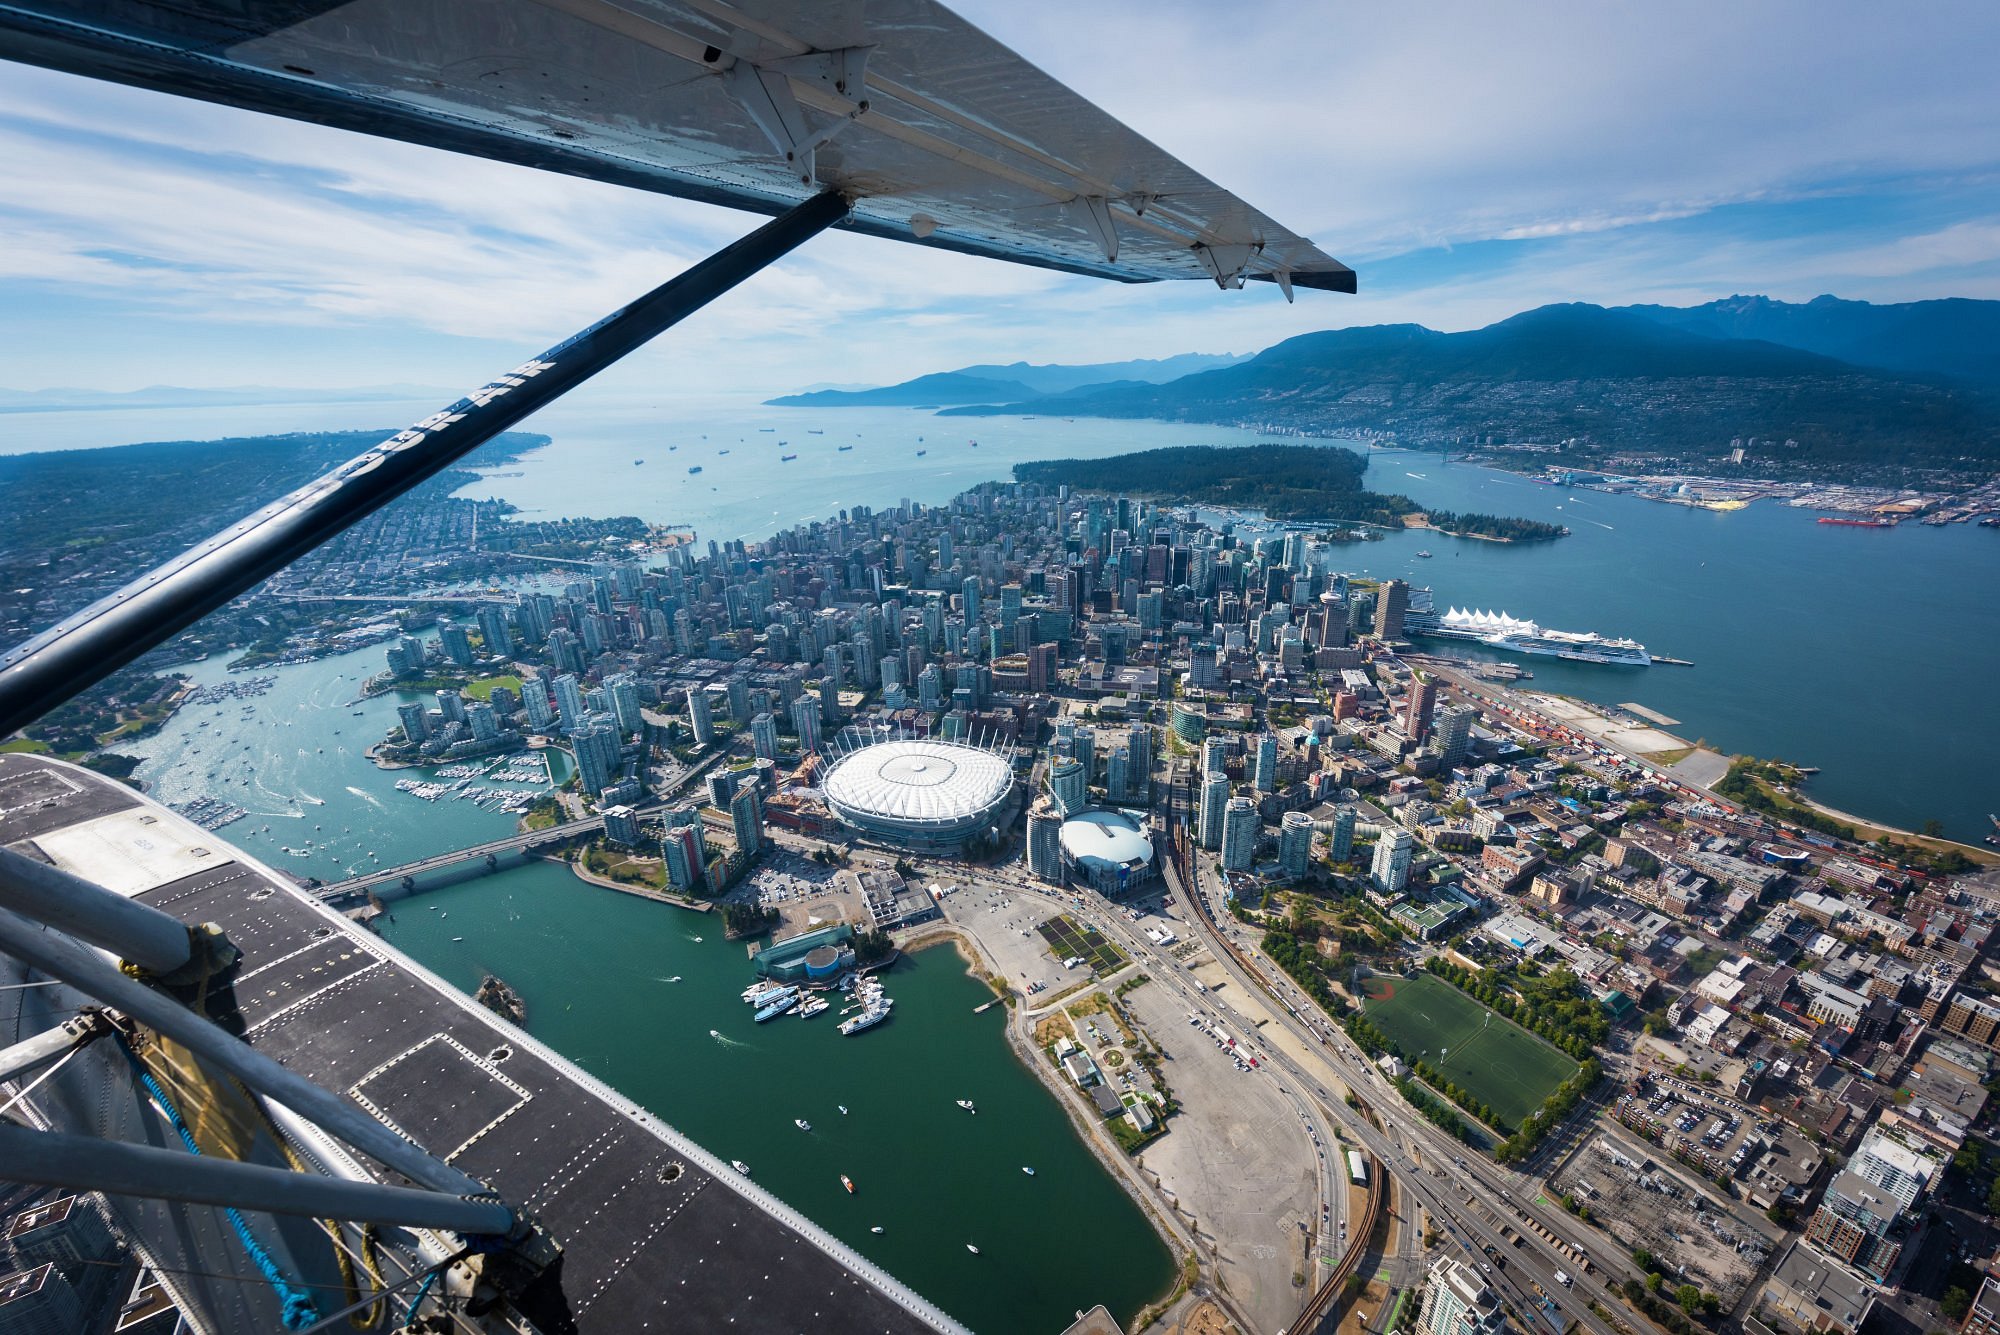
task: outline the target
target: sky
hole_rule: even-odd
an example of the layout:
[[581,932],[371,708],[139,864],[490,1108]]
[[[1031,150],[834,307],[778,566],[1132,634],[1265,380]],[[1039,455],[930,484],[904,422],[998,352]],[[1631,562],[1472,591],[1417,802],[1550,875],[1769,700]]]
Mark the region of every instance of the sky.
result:
[[[1198,351],[1248,353],[1310,329],[1397,322],[1469,329],[1551,301],[1696,303],[1740,292],[1804,301],[1824,292],[1881,303],[1956,296],[2000,299],[2000,7],[1987,3],[1490,3],[1356,4],[1139,0],[966,0],[958,11],[1143,134],[1360,271],[1360,296],[1305,293],[1290,307],[1268,283],[1226,294],[1205,283],[1116,285],[843,234],[826,234],[635,356],[613,379],[660,393],[783,393],[814,383],[886,383],[979,361],[1090,362]],[[519,363],[756,224],[730,211],[0,63],[0,388],[278,385],[323,388],[399,383],[465,388]]]

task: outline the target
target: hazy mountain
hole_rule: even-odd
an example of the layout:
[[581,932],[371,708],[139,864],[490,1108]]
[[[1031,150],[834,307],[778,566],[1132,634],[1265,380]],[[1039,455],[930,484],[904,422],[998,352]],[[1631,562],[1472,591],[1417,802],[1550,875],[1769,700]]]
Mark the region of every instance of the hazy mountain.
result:
[[1248,360],[1250,354],[1204,354],[1188,353],[1161,359],[1078,365],[1013,363],[1008,365],[978,365],[959,369],[959,373],[988,379],[1019,381],[1042,395],[1061,394],[1088,386],[1128,381],[1161,384],[1189,375],[1227,367]]
[[1162,359],[1079,365],[1032,365],[1023,361],[1007,365],[978,365],[920,377],[897,385],[873,389],[852,387],[810,387],[803,392],[767,401],[770,406],[850,407],[881,406],[933,406],[1003,403],[1124,384],[1161,384],[1195,373],[1230,366],[1248,359],[1245,355],[1188,353]]
[[2000,384],[2000,301],[1947,299],[1884,306],[1822,295],[1802,305],[1759,296],[1739,295],[1688,308],[1643,305],[1620,308],[1684,331],[1725,339],[1758,339],[1815,352],[1855,364],[1900,371],[1954,376]]
[[348,388],[291,388],[256,386],[205,388],[154,386],[134,391],[118,392],[78,388],[57,388],[29,391],[0,388],[0,412],[94,410],[129,408],[191,407],[301,403],[429,401],[448,402],[462,393],[408,383]]
[[959,372],[929,374],[897,385],[855,392],[829,390],[791,395],[766,401],[769,406],[804,407],[863,407],[896,406],[913,407],[1005,403],[1036,397],[1040,392],[1019,381],[990,379]]
[[1126,386],[1023,401],[1003,408],[951,408],[950,414],[1037,413],[1218,422],[1313,432],[1372,430],[1395,432],[1407,442],[1444,443],[1483,439],[1553,443],[1570,441],[1579,460],[1607,451],[1648,451],[1685,458],[1719,456],[1738,436],[1797,442],[1759,458],[1759,466],[1777,472],[1828,465],[1981,463],[2000,458],[2000,409],[1993,398],[1952,381],[1875,370],[1768,341],[1707,337],[1631,311],[1568,304],[1538,308],[1480,330],[1445,335],[1416,325],[1375,326],[1307,334],[1278,344],[1246,362],[1159,385]]

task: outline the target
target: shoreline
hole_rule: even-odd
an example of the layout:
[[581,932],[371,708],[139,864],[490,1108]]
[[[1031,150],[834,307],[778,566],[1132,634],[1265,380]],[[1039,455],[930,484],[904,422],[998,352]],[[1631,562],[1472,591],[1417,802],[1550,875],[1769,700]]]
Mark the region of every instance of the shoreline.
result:
[[574,876],[588,884],[694,912],[708,914],[714,911],[712,902],[684,900],[658,890],[614,881],[590,871],[579,862],[565,859]]
[[[1133,1315],[1135,1332],[1156,1322],[1187,1290],[1182,1276],[1188,1258],[1199,1256],[1191,1238],[1184,1237],[1135,1181],[1144,1171],[1133,1158],[1114,1146],[1106,1148],[1096,1128],[1085,1120],[1066,1086],[1060,1085],[1015,1022],[1025,1016],[1018,1005],[1004,1005],[1006,998],[1023,999],[1009,986],[993,1000],[1002,1002],[1007,1014],[1003,1027],[1006,1047],[1062,1109],[1076,1137],[1139,1208],[1173,1259],[1174,1274],[1167,1289]],[[907,955],[949,944],[964,964],[967,975],[987,984],[990,964],[976,938],[960,926],[941,922],[920,927],[901,949]],[[1097,979],[1091,985],[1102,987],[1104,980]]]

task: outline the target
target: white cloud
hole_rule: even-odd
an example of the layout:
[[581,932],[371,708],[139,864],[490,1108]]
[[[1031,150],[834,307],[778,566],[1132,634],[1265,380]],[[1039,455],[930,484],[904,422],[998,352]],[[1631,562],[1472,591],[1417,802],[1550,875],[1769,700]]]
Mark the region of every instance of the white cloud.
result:
[[[777,391],[815,380],[889,380],[978,360],[1093,360],[1255,348],[1326,325],[1412,320],[1446,328],[1471,327],[1550,300],[1700,300],[1741,289],[1804,297],[1825,289],[1883,299],[1992,291],[2000,261],[2000,98],[1982,62],[2000,36],[2000,8],[1960,3],[1909,9],[1782,0],[1765,6],[1385,6],[1113,0],[1083,7],[962,0],[966,15],[1250,201],[1362,267],[1363,296],[1282,302],[1265,286],[1223,295],[1202,284],[1121,287],[844,234],[825,235],[687,323],[638,365],[674,383]],[[560,339],[759,221],[725,210],[12,66],[0,66],[0,230],[0,328],[16,351],[3,377],[17,384],[292,381],[299,376],[237,363],[204,371],[199,345],[268,329],[271,364],[293,367],[304,348],[326,349],[324,384],[458,376]],[[37,332],[51,309],[105,314],[91,362]],[[1801,208],[1770,214],[1811,230],[1791,234],[1742,226],[1731,210],[1774,209],[1844,193],[1854,205],[1832,223]],[[1946,187],[1979,206],[1909,224],[1907,200]],[[414,347],[445,369],[408,365]]]

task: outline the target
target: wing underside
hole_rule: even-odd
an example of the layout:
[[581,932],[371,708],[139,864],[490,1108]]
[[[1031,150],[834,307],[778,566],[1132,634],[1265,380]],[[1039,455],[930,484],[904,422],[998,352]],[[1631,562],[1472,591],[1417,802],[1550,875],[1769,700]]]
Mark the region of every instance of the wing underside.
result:
[[933,0],[742,0],[358,0],[241,5],[222,0],[21,0],[0,4],[0,56],[187,96],[771,215],[822,189],[839,189],[856,200],[851,231],[1128,282],[1207,278],[1229,288],[1249,279],[1352,293],[1354,272],[1158,147]]

